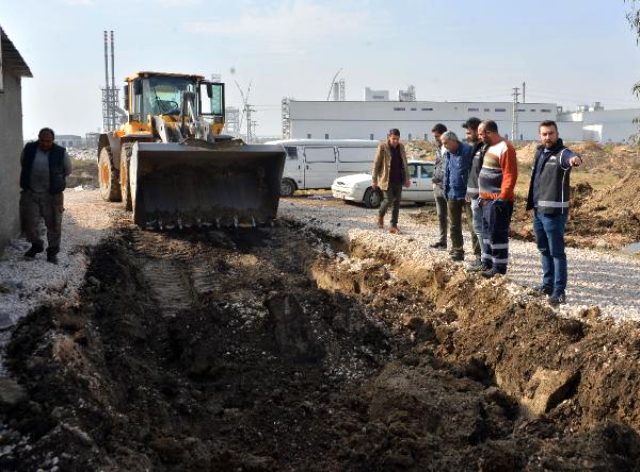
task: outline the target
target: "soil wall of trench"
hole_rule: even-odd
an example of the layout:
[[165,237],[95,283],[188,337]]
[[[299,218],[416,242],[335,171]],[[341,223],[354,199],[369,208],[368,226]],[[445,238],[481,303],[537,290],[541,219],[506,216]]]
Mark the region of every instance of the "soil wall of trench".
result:
[[599,318],[597,309],[585,310],[581,319],[562,319],[540,300],[524,297],[504,279],[485,281],[447,263],[419,264],[354,239],[345,254],[335,252],[336,245],[346,250],[344,243],[292,224],[267,230],[165,235],[128,229],[94,249],[81,300],[61,306],[41,307],[18,326],[8,351],[9,365],[26,395],[1,410],[6,429],[0,437],[1,470],[325,470],[454,470],[458,471],[637,470],[640,459],[640,417],[635,403],[640,379],[640,334],[635,324],[615,324]]

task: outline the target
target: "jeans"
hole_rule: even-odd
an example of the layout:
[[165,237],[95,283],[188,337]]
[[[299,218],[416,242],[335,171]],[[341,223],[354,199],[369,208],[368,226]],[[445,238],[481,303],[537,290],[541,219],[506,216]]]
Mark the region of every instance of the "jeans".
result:
[[[482,232],[483,222],[482,209],[479,205],[479,198],[476,197],[471,199],[472,226],[473,232],[475,235],[475,241],[471,241],[475,243],[474,246],[474,253],[482,258],[482,250],[483,246],[481,242],[482,242]],[[477,244],[478,248],[476,253],[476,245]]]
[[505,274],[507,270],[508,258],[508,240],[509,230],[513,208],[513,202],[504,201],[499,204],[492,200],[482,200],[483,222],[483,252],[488,256],[482,261],[491,266],[493,271],[501,274]]
[[402,190],[402,183],[393,183],[389,182],[387,191],[384,191],[384,199],[379,210],[379,216],[384,217],[388,209],[389,205],[392,205],[391,226],[397,226],[399,216],[399,212]]
[[567,262],[565,250],[564,236],[567,217],[567,213],[559,214],[545,214],[534,210],[533,226],[533,230],[535,234],[537,246],[540,252],[543,272],[543,281],[542,283],[545,288],[552,289],[552,296],[558,296],[564,294],[567,282]]
[[463,200],[447,200],[448,217],[450,230],[451,246],[450,254],[453,256],[464,256],[462,228],[462,214],[466,202]]

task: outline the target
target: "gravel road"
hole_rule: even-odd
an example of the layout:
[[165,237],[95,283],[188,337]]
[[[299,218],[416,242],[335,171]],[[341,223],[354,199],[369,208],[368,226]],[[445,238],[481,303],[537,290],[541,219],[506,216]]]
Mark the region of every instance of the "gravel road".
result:
[[[9,339],[10,333],[9,329],[21,318],[39,305],[50,302],[77,299],[77,292],[83,281],[89,259],[84,251],[85,247],[97,244],[109,231],[115,214],[120,211],[119,205],[109,204],[102,201],[97,190],[83,190],[79,188],[65,191],[65,211],[63,222],[61,249],[58,265],[47,263],[45,253],[39,254],[34,262],[25,260],[23,255],[30,246],[24,239],[16,239],[6,248],[0,260],[0,351]],[[4,372],[0,358],[0,376]]]
[[[436,258],[448,261],[448,253],[427,247],[436,240],[437,228],[431,224],[415,224],[408,214],[421,211],[412,206],[401,207],[399,226],[402,231],[402,235],[393,235],[374,227],[376,211],[351,204],[335,201],[326,196],[325,199],[309,198],[292,198],[280,200],[280,217],[300,221],[310,226],[346,239],[364,241],[369,243],[384,242],[389,249],[400,253],[402,257],[410,257],[418,260]],[[575,315],[596,304],[604,316],[609,316],[617,320],[640,320],[640,259],[629,254],[568,248],[569,277],[567,291],[568,303],[558,309],[565,315]],[[541,280],[541,269],[538,252],[534,243],[510,240],[510,262],[507,277],[519,286],[530,287],[538,285]],[[465,230],[466,258],[471,261],[472,255],[468,234]]]

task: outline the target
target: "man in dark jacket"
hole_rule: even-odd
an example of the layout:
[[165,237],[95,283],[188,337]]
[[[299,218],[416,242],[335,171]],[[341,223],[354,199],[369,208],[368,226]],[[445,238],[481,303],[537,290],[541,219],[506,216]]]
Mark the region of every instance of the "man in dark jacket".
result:
[[440,137],[444,151],[443,156],[445,163],[445,167],[443,183],[444,193],[447,200],[448,215],[450,230],[451,245],[450,256],[453,261],[464,261],[463,237],[462,232],[462,214],[468,204],[465,199],[467,191],[467,186],[469,171],[471,167],[473,158],[473,149],[469,144],[461,142],[453,131],[447,131]]
[[436,147],[434,171],[432,179],[433,190],[437,215],[439,223],[439,240],[429,246],[432,248],[439,249],[447,249],[447,235],[448,219],[447,202],[443,190],[443,182],[445,162],[442,155],[443,151],[440,139],[441,135],[447,131],[447,127],[443,123],[438,123],[432,129],[432,135],[434,139],[434,143]]
[[36,255],[44,250],[44,244],[40,236],[39,225],[43,217],[47,231],[47,261],[55,264],[58,262],[57,255],[60,249],[63,203],[63,192],[66,186],[66,178],[71,172],[71,163],[65,148],[54,144],[55,134],[50,128],[43,128],[39,133],[37,142],[31,142],[25,145],[21,158],[21,168],[20,183],[21,189],[20,208],[22,227],[27,239],[33,245],[25,254],[25,258],[34,259]]
[[549,296],[549,302],[553,305],[566,303],[565,292],[567,281],[567,263],[565,251],[564,233],[569,209],[570,174],[572,168],[581,165],[582,158],[564,146],[558,134],[557,124],[552,120],[541,122],[539,129],[541,145],[537,148],[527,200],[527,210],[533,210],[533,228],[536,238],[537,245],[541,255],[543,274],[542,284],[535,289]]

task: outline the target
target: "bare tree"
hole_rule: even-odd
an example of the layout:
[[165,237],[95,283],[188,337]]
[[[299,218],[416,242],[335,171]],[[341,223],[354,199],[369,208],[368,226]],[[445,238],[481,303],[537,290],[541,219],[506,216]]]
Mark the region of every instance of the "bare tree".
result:
[[[626,18],[632,30],[636,36],[636,43],[640,45],[640,0],[624,0],[630,7],[626,14]],[[640,82],[636,82],[632,88],[633,93],[638,97],[640,97]]]

